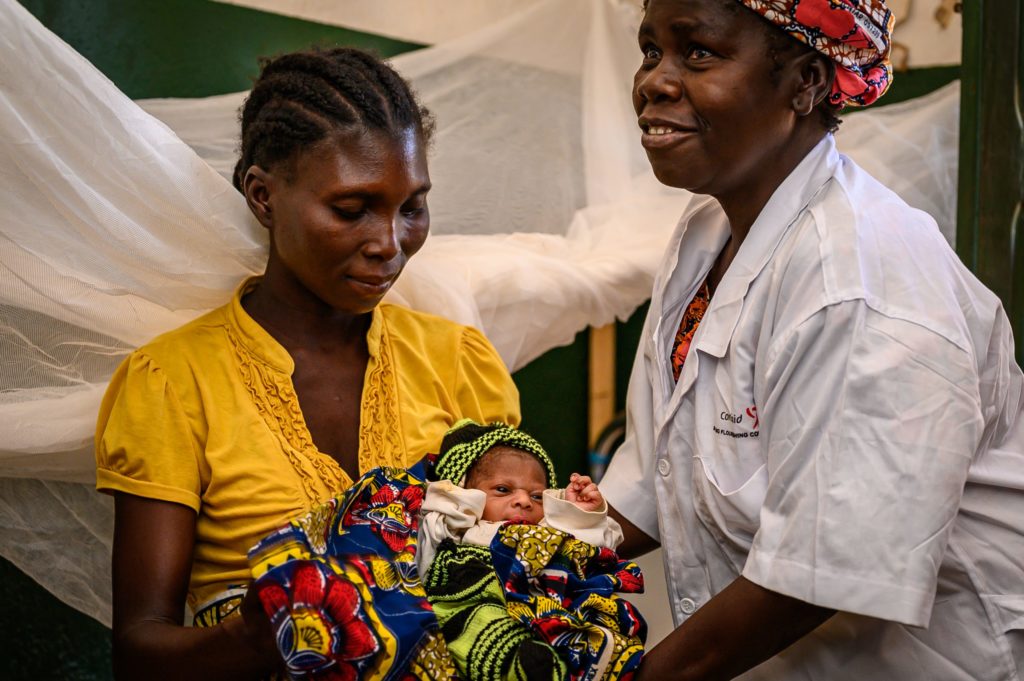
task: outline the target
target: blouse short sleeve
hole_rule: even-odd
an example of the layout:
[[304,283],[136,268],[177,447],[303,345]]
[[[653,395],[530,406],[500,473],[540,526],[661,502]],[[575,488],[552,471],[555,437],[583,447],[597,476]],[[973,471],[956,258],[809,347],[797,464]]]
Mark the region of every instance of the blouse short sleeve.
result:
[[138,351],[124,361],[113,376],[100,409],[96,437],[97,489],[107,493],[122,492],[142,497],[182,504],[198,512],[200,506],[201,476],[194,435],[183,407],[164,373],[151,358]]
[[518,426],[521,420],[518,390],[505,364],[493,346],[479,330],[467,326],[463,332],[455,382],[455,398],[462,411],[461,417],[467,417],[482,422],[499,421]]

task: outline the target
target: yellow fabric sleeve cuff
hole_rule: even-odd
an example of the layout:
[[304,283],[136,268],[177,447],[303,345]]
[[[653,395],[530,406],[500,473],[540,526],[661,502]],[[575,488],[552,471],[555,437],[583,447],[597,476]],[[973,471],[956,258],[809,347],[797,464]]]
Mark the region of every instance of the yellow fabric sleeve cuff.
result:
[[200,506],[200,498],[194,493],[178,488],[151,482],[137,480],[107,469],[97,468],[97,491],[107,493],[122,492],[145,498],[178,503],[186,506],[198,513]]

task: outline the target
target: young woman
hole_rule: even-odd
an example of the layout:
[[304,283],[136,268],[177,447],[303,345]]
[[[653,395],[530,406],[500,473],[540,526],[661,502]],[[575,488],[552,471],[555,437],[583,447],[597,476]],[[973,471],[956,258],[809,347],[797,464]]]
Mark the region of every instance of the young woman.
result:
[[[346,489],[359,474],[380,465],[407,466],[437,447],[447,429],[462,418],[519,422],[518,394],[503,362],[477,330],[379,302],[427,237],[429,177],[425,155],[431,120],[393,69],[359,50],[336,49],[288,54],[266,62],[242,110],[242,148],[234,179],[255,217],[270,233],[270,252],[264,276],[244,282],[228,305],[154,340],[131,355],[114,375],[100,414],[96,444],[98,489],[115,496],[113,664],[119,678],[255,678],[274,671],[280,662],[256,598],[242,598],[250,578],[246,551],[280,524]],[[194,616],[194,627],[183,626],[186,603]]]
[[629,390],[627,439],[609,467],[601,488],[624,528],[626,556],[662,545],[676,630],[644,657],[640,679],[798,679],[922,679],[1011,681],[1024,673],[1024,439],[1020,424],[1022,375],[1014,360],[1009,324],[998,299],[972,276],[949,248],[930,217],[911,208],[834,149],[837,106],[872,102],[887,86],[890,13],[881,0],[650,0],[638,35],[643,58],[632,92],[645,150],[659,180],[708,196],[684,214],[657,279]]

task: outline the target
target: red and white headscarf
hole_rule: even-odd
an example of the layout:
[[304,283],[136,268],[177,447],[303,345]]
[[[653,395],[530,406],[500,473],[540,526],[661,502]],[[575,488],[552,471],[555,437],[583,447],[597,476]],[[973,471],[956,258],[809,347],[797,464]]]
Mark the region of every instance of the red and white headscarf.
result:
[[836,63],[836,77],[829,100],[832,105],[866,106],[873,102],[885,92],[892,78],[892,71],[890,61],[890,40],[894,19],[884,0],[737,0],[789,34],[812,47]]

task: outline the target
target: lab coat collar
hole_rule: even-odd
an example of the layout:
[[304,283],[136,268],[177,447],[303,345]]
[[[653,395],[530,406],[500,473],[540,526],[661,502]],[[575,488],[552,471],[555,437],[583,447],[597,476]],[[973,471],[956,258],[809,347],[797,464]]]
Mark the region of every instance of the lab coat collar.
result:
[[661,395],[672,396],[656,409],[655,419],[660,431],[697,378],[701,352],[720,358],[724,356],[737,325],[745,296],[752,281],[763,270],[790,227],[837,170],[841,160],[831,135],[826,135],[780,185],[763,208],[711,299],[709,306],[695,334],[688,359],[677,384],[672,380],[667,353],[674,330],[664,326],[679,318],[671,311],[688,304],[706,277],[717,256],[730,236],[729,222],[718,202],[710,196],[696,198],[684,213],[671,241],[654,286],[650,309],[658,316],[651,334],[651,343],[645,353],[657,368],[652,375]]
[[831,134],[827,134],[807,155],[775,191],[758,216],[736,255],[715,291],[709,307],[697,330],[694,346],[702,352],[719,358],[724,356],[737,324],[744,299],[751,283],[760,273],[768,262],[790,228],[812,200],[832,177],[841,161]]
[[680,219],[675,233],[667,246],[666,257],[655,280],[652,298],[652,308],[664,312],[680,304],[688,304],[703,281],[711,265],[729,237],[729,223],[718,202],[710,196],[695,196]]
[[[648,319],[643,333],[649,339],[641,344],[645,358],[654,368],[651,378],[659,394],[669,397],[677,386],[672,378],[667,354],[670,337],[676,331],[667,327],[677,319],[673,311],[690,300],[728,237],[729,231],[728,221],[716,200],[709,196],[693,196],[666,248],[666,253],[655,278]],[[668,413],[669,399],[655,401],[654,421],[659,424],[663,423]],[[687,365],[683,365],[685,377]]]

